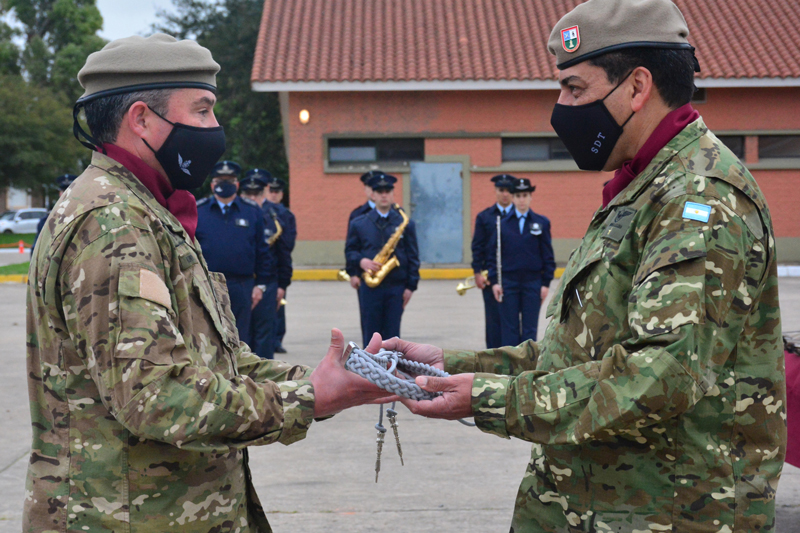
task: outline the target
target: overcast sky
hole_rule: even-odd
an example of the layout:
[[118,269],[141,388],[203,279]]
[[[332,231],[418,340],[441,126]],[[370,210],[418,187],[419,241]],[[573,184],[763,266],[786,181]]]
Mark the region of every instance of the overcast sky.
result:
[[172,5],[171,0],[97,0],[97,5],[103,17],[104,25],[100,35],[108,40],[112,40],[133,35],[149,34],[151,25],[156,22],[156,9],[169,9]]

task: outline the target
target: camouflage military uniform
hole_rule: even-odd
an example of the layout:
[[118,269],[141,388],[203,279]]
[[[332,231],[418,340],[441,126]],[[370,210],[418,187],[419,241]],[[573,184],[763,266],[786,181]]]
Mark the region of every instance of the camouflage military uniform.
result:
[[239,342],[222,275],[209,272],[196,241],[191,243],[180,224],[131,173],[111,159],[96,153],[90,166],[57,203],[36,248],[29,281],[27,331],[28,372],[34,441],[27,478],[24,531],[270,531],[251,482],[245,446],[277,442],[288,444],[304,438],[313,416],[314,397],[307,368],[261,359]]
[[[774,241],[769,211],[755,181],[735,156],[708,130],[700,118],[672,139],[625,191],[595,215],[579,248],[573,252],[547,314],[552,319],[541,342],[475,353],[446,351],[446,369],[455,372],[477,372],[473,390],[473,407],[480,429],[506,438],[512,436],[533,442],[531,461],[519,489],[511,531],[742,532],[774,530],[774,499],[785,452],[785,391]],[[707,223],[684,217],[686,201],[712,207]]]

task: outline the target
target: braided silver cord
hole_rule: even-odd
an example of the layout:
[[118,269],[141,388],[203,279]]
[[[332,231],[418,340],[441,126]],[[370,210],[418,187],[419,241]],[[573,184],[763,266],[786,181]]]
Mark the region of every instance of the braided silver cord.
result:
[[450,374],[429,365],[405,359],[401,352],[391,351],[381,349],[377,354],[371,354],[358,347],[355,343],[351,342],[348,347],[348,355],[345,365],[346,369],[364,378],[381,388],[399,396],[414,400],[430,400],[437,397],[440,393],[432,393],[424,390],[414,383],[413,377],[420,375],[439,377],[449,377]]

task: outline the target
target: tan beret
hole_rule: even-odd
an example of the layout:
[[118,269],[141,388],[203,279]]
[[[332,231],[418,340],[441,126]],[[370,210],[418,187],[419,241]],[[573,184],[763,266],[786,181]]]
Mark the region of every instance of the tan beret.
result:
[[191,40],[178,40],[166,34],[156,34],[149,37],[134,36],[112,41],[101,50],[90,55],[78,75],[78,79],[85,92],[77,102],[82,103],[95,98],[141,90],[164,88],[200,88],[216,92],[216,75],[221,68],[213,59],[210,51]]
[[557,58],[557,68],[562,70],[581,62],[611,52],[628,48],[694,49],[687,40],[689,32],[685,19],[676,5],[671,0],[589,0],[566,14],[554,27],[548,42],[548,50]]

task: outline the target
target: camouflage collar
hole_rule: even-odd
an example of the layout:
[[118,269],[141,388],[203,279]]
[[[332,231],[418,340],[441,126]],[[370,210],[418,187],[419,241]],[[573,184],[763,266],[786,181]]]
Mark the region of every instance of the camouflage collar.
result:
[[131,171],[113,159],[99,152],[94,152],[92,158],[91,165],[98,168],[107,174],[117,179],[120,183],[141,201],[153,214],[158,219],[174,233],[180,236],[193,247],[193,244],[185,230],[175,216],[159,203],[153,195],[135,176]]
[[707,133],[708,129],[701,117],[687,126],[661,149],[646,168],[634,180],[603,209],[597,210],[604,213],[616,206],[628,204],[634,201],[659,173],[666,164],[688,145]]

